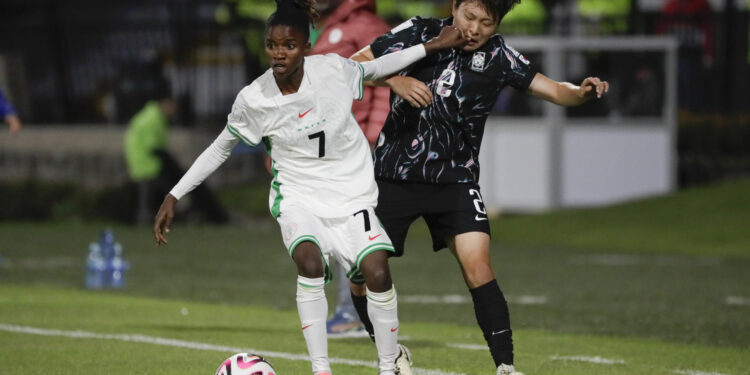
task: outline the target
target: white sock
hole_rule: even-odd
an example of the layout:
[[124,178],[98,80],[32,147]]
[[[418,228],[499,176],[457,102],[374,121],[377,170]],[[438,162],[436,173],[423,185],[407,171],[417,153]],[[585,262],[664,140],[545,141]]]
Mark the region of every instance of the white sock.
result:
[[326,321],[328,306],[324,291],[324,277],[309,279],[298,275],[296,300],[303,334],[306,341],[309,355],[311,358],[312,369],[314,374],[323,373],[331,373],[328,355]]
[[398,332],[399,324],[397,310],[397,297],[395,287],[393,287],[389,290],[382,293],[373,292],[367,289],[368,307],[368,315],[373,325],[375,336],[375,341],[378,353],[379,361],[379,374],[384,375],[389,375],[394,374],[395,367],[395,363],[398,353]]

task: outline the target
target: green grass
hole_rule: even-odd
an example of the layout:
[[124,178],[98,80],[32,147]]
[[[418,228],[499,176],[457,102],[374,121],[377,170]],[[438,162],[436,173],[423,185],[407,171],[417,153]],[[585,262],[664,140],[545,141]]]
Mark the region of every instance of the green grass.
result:
[[[174,300],[135,297],[43,287],[0,286],[0,357],[4,374],[25,374],[43,371],[61,375],[86,373],[127,374],[211,374],[221,361],[236,350],[254,350],[267,356],[280,374],[309,374],[309,363],[301,359],[294,360],[289,356],[304,354],[306,350],[299,329],[299,322],[294,311],[279,311],[265,307],[220,305]],[[601,336],[561,334],[547,331],[517,329],[515,333],[517,354],[516,363],[530,374],[663,374],[681,370],[697,370],[730,374],[746,374],[747,351],[739,348],[716,348],[643,339],[629,339]],[[415,367],[467,374],[491,373],[491,363],[485,350],[457,349],[446,344],[483,345],[480,334],[458,324],[403,323],[401,330],[416,359]],[[375,349],[368,339],[330,340],[330,357],[370,362],[375,361]],[[357,375],[373,374],[375,370],[364,366],[333,364],[334,373]],[[183,344],[205,344],[229,348],[201,349],[173,347],[174,341],[161,345],[145,342],[156,338],[178,340]],[[606,365],[559,359],[559,357],[600,357],[623,362],[613,365]],[[8,331],[8,326],[36,328],[55,332],[35,335]],[[64,337],[76,333],[97,333],[98,337]],[[130,342],[122,340],[124,335],[129,335]]]
[[689,189],[669,196],[642,200],[611,207],[592,209],[566,210],[550,214],[509,217],[494,221],[493,229],[501,243],[525,246],[550,246],[635,253],[660,254],[683,254],[750,258],[750,238],[747,234],[750,227],[750,178],[738,181],[722,183],[707,187]]
[[[519,367],[528,374],[668,374],[679,368],[733,375],[750,374],[746,367],[750,349],[750,306],[726,304],[730,295],[750,299],[750,245],[746,235],[750,182],[739,181],[604,209],[564,211],[543,215],[503,217],[493,222],[492,261],[501,286],[509,299]],[[149,229],[99,223],[0,223],[0,323],[63,330],[77,330],[116,334],[132,333],[227,346],[290,353],[305,353],[304,341],[299,333],[294,300],[295,268],[282,245],[276,224],[266,217],[227,227],[174,225],[169,246],[155,247]],[[42,355],[58,364],[52,373],[211,373],[227,353],[159,346],[143,343],[28,335],[0,330],[0,374],[41,372],[44,367],[34,360]],[[471,374],[490,373],[493,369],[487,352],[445,347],[447,343],[483,344],[471,303],[428,305],[402,302],[398,305],[404,333],[420,367]],[[392,273],[400,297],[419,295],[468,295],[455,262],[448,252],[433,254],[426,229],[421,221],[411,229],[405,257],[391,260]],[[83,291],[83,267],[88,245],[107,226],[112,227],[132,266],[124,290],[93,292]],[[374,361],[374,348],[365,340],[331,340],[332,357]],[[309,363],[272,357],[281,375],[309,373]],[[622,364],[608,365],[550,359],[554,356],[595,356],[626,361]],[[372,374],[372,369],[337,364],[337,374]],[[532,305],[518,303],[520,296],[542,296],[546,304]],[[327,290],[333,308],[335,291],[331,285]],[[187,306],[189,315],[179,314]]]

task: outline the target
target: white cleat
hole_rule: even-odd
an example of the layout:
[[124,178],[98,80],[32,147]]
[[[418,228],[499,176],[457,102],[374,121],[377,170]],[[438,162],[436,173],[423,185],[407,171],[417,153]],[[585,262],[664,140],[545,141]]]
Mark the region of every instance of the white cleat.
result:
[[515,370],[513,365],[511,365],[501,364],[497,369],[497,374],[495,375],[524,375],[524,374]]
[[413,363],[410,351],[402,344],[398,344],[399,353],[396,359],[395,375],[412,375],[411,367]]

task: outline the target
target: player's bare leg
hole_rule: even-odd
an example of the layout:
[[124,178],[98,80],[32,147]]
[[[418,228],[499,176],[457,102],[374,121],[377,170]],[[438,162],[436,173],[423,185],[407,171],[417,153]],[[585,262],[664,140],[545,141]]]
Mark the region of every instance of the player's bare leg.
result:
[[328,306],[324,291],[324,267],[321,252],[317,245],[311,242],[301,242],[293,251],[293,259],[298,268],[297,295],[296,299],[301,323],[302,331],[306,341],[311,361],[313,373],[317,375],[332,374],[328,357],[326,329],[326,321]]

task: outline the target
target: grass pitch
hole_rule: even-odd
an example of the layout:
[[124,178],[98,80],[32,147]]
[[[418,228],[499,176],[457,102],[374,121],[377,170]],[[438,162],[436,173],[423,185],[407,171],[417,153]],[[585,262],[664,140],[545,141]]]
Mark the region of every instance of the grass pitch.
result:
[[[746,232],[750,203],[750,181],[740,181],[604,209],[565,211],[553,214],[502,218],[493,221],[493,263],[499,282],[510,302],[518,368],[528,374],[750,374],[747,366],[750,355],[750,246]],[[84,260],[88,245],[107,224],[97,223],[0,223],[0,374],[55,373],[159,374],[210,373],[236,349],[265,352],[280,374],[309,374],[309,363],[299,357],[306,353],[294,304],[295,271],[272,220],[262,220],[239,226],[218,227],[174,225],[169,246],[155,248],[148,229],[112,225],[131,265],[123,291],[83,291]],[[406,335],[421,374],[490,374],[494,372],[457,266],[448,252],[433,254],[425,227],[420,223],[411,229],[405,257],[390,261],[400,300],[401,335]],[[374,374],[375,349],[367,339],[328,340],[336,374]],[[335,289],[328,287],[329,299],[335,298]]]

